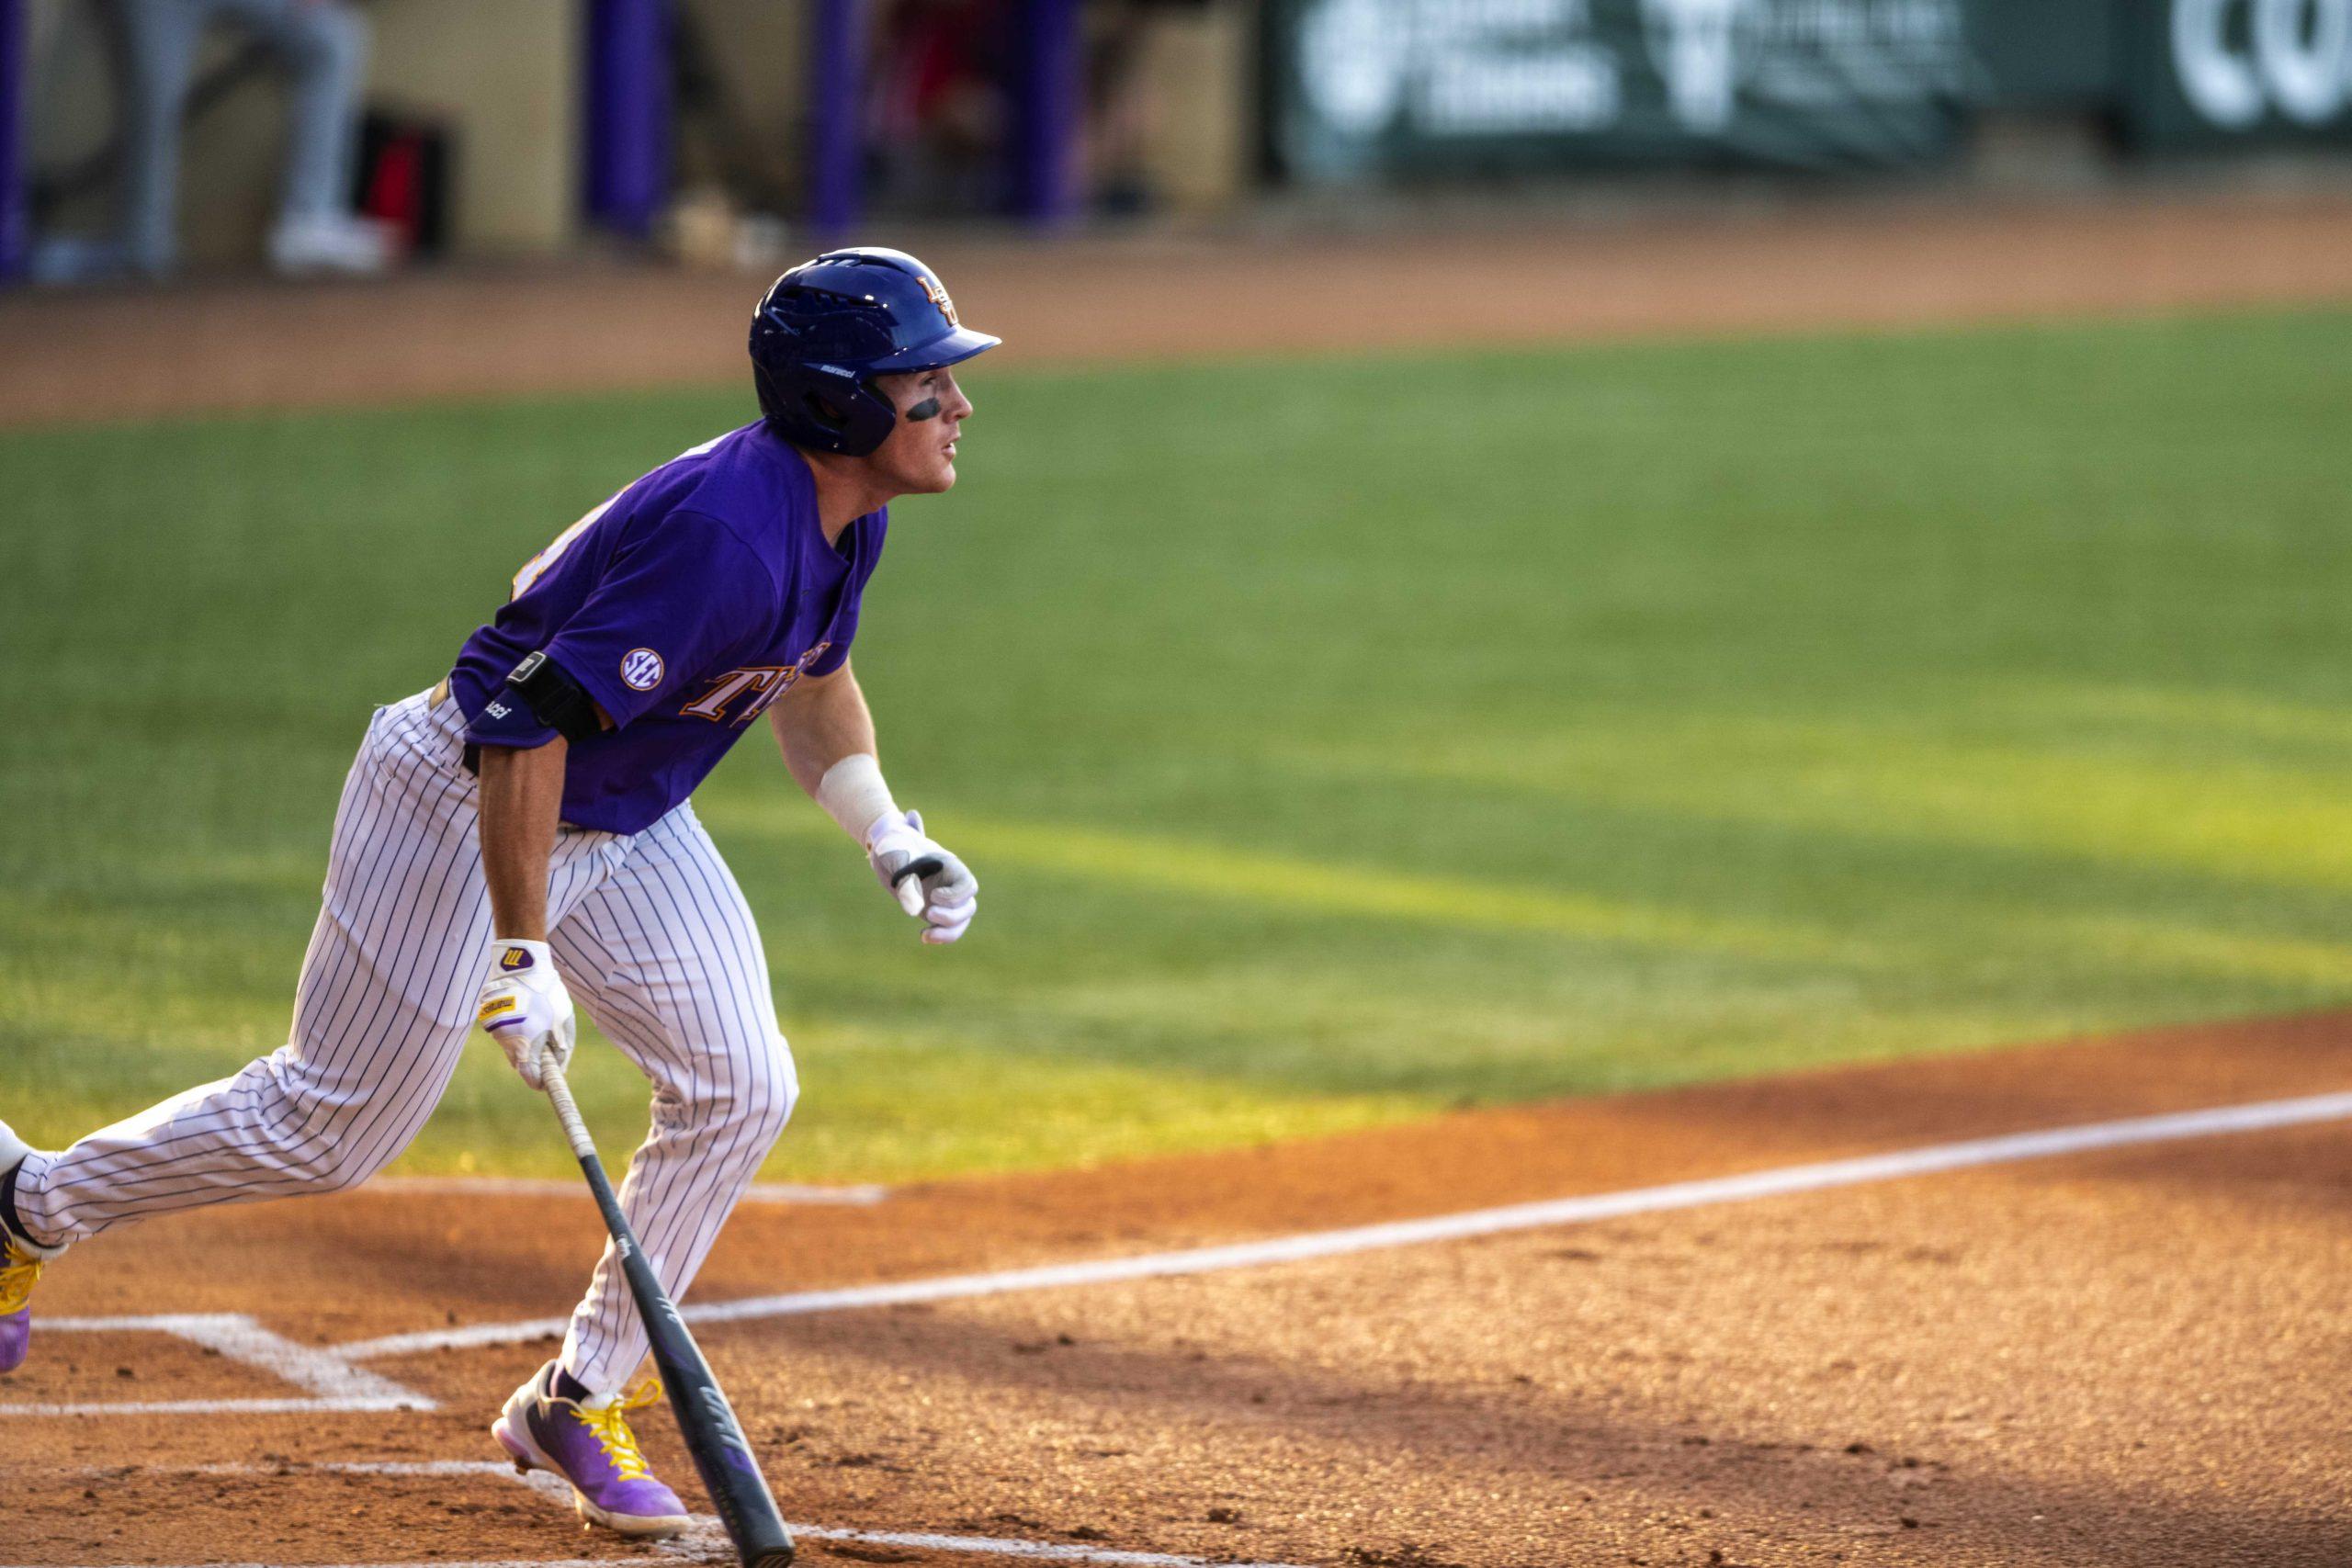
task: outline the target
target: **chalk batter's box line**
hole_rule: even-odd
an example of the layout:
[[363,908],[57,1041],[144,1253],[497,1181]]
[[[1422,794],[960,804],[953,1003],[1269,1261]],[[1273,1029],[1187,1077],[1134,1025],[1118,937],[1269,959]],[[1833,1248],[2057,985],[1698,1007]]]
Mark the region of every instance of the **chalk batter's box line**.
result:
[[334,1348],[303,1345],[267,1329],[249,1315],[232,1314],[201,1314],[57,1319],[39,1324],[44,1333],[167,1333],[268,1374],[302,1391],[302,1396],[27,1404],[0,1404],[0,1414],[74,1417],[96,1416],[256,1415],[428,1410],[437,1407],[431,1397],[359,1366]]

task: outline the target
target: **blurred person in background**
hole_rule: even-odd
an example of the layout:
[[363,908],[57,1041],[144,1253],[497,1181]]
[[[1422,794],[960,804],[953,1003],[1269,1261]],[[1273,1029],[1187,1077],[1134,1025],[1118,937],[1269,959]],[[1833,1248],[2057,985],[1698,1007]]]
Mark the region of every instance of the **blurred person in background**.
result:
[[1006,91],[1011,20],[1005,0],[898,0],[877,30],[868,93],[866,135],[876,197],[888,208],[937,214],[967,214],[996,210],[1004,201],[1003,152],[1009,112]]
[[379,275],[392,264],[395,248],[389,226],[353,215],[349,202],[359,101],[370,31],[365,17],[346,0],[118,0],[126,77],[122,99],[125,150],[119,237],[107,242],[57,237],[36,247],[32,259],[35,276],[51,282],[92,281],[129,274],[166,277],[176,265],[180,136],[205,28],[216,18],[233,22],[281,56],[289,73],[288,126],[279,215],[266,244],[270,265],[285,274]]

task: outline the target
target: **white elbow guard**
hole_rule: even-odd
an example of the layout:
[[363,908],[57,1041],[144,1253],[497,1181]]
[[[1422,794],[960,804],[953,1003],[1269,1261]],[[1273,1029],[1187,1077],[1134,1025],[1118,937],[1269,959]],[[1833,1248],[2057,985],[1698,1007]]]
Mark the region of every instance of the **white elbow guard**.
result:
[[897,818],[900,812],[881,773],[876,756],[861,752],[845,757],[831,765],[820,779],[815,797],[819,805],[863,848],[867,847],[869,831],[880,818]]

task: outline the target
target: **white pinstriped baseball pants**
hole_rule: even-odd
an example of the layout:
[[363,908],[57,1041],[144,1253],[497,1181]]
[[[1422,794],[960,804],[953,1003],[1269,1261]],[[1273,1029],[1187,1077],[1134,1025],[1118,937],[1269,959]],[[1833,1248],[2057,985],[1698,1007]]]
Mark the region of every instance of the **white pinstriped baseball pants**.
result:
[[[348,777],[335,820],[322,910],[304,960],[289,1043],[231,1077],[198,1088],[55,1153],[31,1155],[17,1180],[18,1213],[42,1242],[72,1242],[124,1222],[184,1208],[350,1189],[383,1168],[414,1138],[445,1090],[468,1039],[493,934],[477,839],[474,779],[461,766],[462,720],[454,702],[419,695],[378,711]],[[777,1025],[761,941],[739,887],[688,805],[634,836],[565,829],[549,868],[549,942],[572,996],[654,1084],[651,1132],[632,1160],[619,1197],[644,1249],[673,1297],[682,1296],[790,1114],[797,1091],[790,1054]],[[649,1348],[625,1280],[609,1245],[571,1323],[560,1359],[568,1372],[600,1393],[624,1384]]]

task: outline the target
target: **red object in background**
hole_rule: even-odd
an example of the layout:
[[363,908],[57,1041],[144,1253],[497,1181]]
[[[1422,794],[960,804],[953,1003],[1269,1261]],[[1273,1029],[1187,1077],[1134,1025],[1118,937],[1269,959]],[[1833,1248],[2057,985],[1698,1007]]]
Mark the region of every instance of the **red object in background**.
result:
[[355,207],[360,214],[390,223],[400,231],[406,254],[413,257],[436,255],[446,250],[451,178],[450,133],[438,124],[371,112],[362,121]]
[[413,246],[422,190],[422,153],[414,137],[398,137],[385,145],[369,175],[360,209],[366,215],[401,224]]

